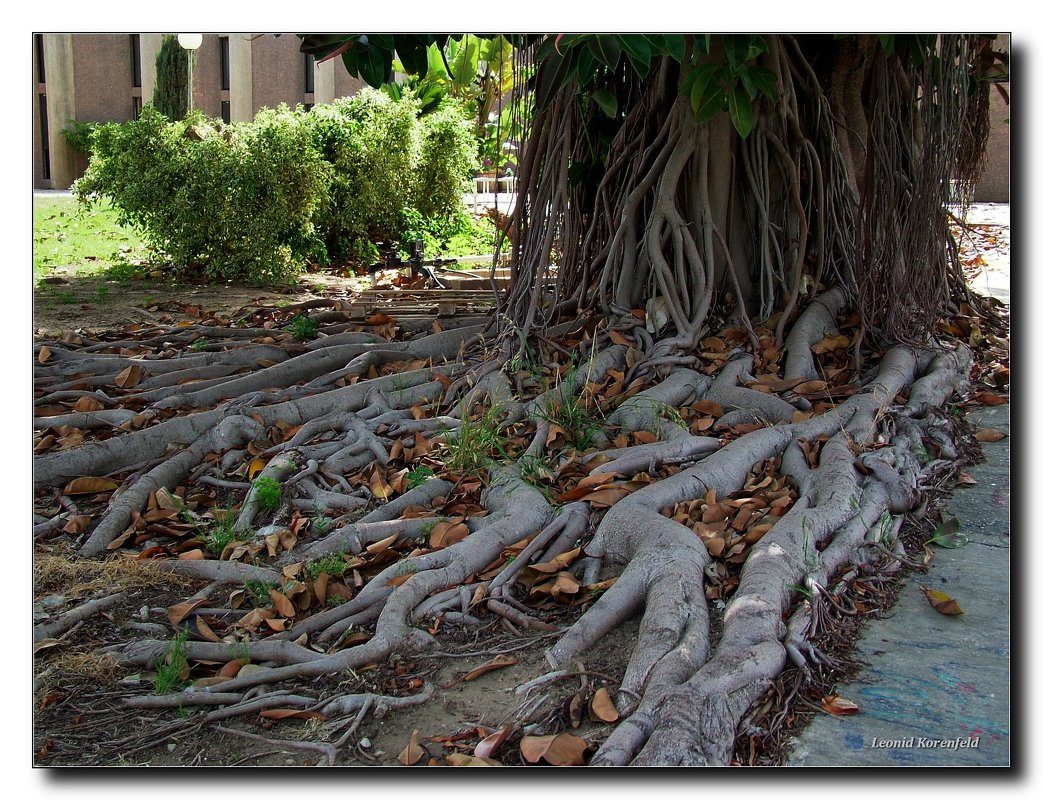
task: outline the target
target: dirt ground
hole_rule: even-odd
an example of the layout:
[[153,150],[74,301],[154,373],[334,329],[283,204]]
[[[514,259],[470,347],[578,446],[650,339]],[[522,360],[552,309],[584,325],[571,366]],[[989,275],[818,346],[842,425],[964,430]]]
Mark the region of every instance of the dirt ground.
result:
[[260,288],[237,284],[222,285],[149,279],[114,281],[101,277],[80,277],[56,270],[51,277],[44,279],[33,293],[33,337],[61,335],[81,328],[98,331],[118,328],[130,322],[153,323],[157,311],[186,320],[193,319],[174,306],[164,307],[169,303],[190,305],[200,310],[226,316],[258,306],[284,305],[317,297],[346,297],[353,289],[361,286],[360,280],[344,278],[330,273],[304,274],[295,287]]

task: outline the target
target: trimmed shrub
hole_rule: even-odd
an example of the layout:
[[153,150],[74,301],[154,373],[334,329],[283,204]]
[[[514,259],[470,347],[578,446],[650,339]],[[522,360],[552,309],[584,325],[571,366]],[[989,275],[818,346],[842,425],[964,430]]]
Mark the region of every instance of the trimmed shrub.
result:
[[61,135],[70,148],[82,154],[86,155],[90,155],[90,135],[99,127],[99,123],[93,122],[83,122],[72,120],[66,127],[61,130]]
[[330,258],[337,261],[349,258],[363,258],[362,252],[370,241],[397,241],[403,228],[401,209],[409,203],[418,144],[417,103],[409,96],[398,102],[373,89],[366,89],[352,97],[335,100],[332,104],[314,107],[306,117],[313,144],[332,170],[329,192],[317,215],[316,226],[322,232]]
[[308,116],[314,144],[333,168],[330,191],[316,221],[331,259],[367,261],[374,257],[372,242],[402,243],[429,234],[439,237],[459,227],[459,217],[467,215],[461,199],[475,166],[475,139],[461,107],[449,100],[435,113],[421,116],[421,104],[411,91],[402,92],[398,100],[369,88],[356,95],[313,108]]
[[364,90],[359,95],[310,110],[262,109],[252,123],[225,124],[194,111],[185,120],[173,123],[148,104],[137,121],[101,126],[90,135],[92,162],[74,189],[83,202],[107,196],[119,212],[121,222],[139,227],[148,242],[171,259],[175,267],[222,279],[276,280],[295,273],[306,259],[372,262],[375,241],[404,243],[413,238],[445,240],[472,227],[463,202],[463,192],[474,165],[475,141],[465,117],[455,103],[418,120],[419,104],[409,92],[398,102],[375,90]]
[[168,255],[176,268],[201,272],[215,279],[248,279],[259,283],[283,278],[296,272],[304,258],[321,256],[322,247],[313,227],[312,216],[327,191],[329,167],[312,147],[300,114],[283,108],[261,111],[253,123],[225,126],[194,111],[187,119],[173,124],[150,105],[144,107],[139,121],[101,126],[91,137],[92,159],[85,175],[73,187],[82,202],[107,196],[119,212],[121,223],[137,226],[152,246]]

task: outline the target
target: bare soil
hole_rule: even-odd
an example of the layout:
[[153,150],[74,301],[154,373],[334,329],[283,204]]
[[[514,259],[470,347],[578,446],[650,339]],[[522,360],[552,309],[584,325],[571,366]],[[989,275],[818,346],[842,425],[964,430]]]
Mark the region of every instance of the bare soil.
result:
[[258,306],[284,305],[317,297],[346,296],[359,282],[329,273],[303,274],[295,287],[257,287],[241,284],[208,284],[199,282],[145,279],[120,281],[107,280],[104,276],[80,277],[71,272],[58,269],[39,284],[33,296],[33,336],[55,336],[82,328],[97,331],[119,328],[130,322],[151,322],[158,311],[187,321],[194,318],[183,312],[181,306],[189,306],[226,316]]

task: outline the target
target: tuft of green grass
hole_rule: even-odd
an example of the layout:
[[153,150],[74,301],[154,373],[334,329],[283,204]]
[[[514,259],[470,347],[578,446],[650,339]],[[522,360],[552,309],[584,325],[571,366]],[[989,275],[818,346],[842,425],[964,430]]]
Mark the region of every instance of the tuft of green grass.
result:
[[319,515],[311,519],[311,531],[318,536],[322,536],[330,532],[333,528],[334,524],[334,520],[324,515]]
[[313,580],[317,579],[322,573],[326,573],[332,577],[338,577],[344,574],[348,564],[345,551],[337,554],[327,556],[312,562],[308,565],[308,570]]
[[229,506],[225,511],[225,515],[221,521],[217,521],[203,534],[202,539],[204,546],[211,554],[220,555],[229,544],[239,538],[234,528],[236,517]]
[[179,689],[184,686],[188,672],[188,665],[184,653],[188,634],[186,630],[181,630],[175,636],[166,649],[163,659],[155,667],[155,677],[154,686],[156,694],[166,694]]
[[505,447],[506,438],[500,431],[498,421],[500,407],[494,406],[476,421],[464,419],[447,444],[447,453],[446,464],[450,469],[460,473],[468,473],[475,472],[486,466],[491,456],[495,452],[506,458]]
[[593,400],[586,397],[586,388],[577,393],[570,390],[575,380],[570,374],[564,381],[564,391],[556,392],[549,407],[538,413],[541,418],[561,428],[577,450],[582,451],[589,449],[596,443],[598,434],[604,425],[604,420]]
[[423,484],[430,478],[434,476],[434,471],[426,465],[421,465],[409,471],[406,476],[408,489],[412,489]]
[[299,341],[306,341],[314,339],[318,332],[318,323],[312,318],[306,315],[296,315],[285,328]]
[[277,585],[270,586],[263,581],[247,579],[244,583],[244,588],[247,593],[256,604],[261,607],[265,607],[270,606],[272,602],[270,590],[277,587]]

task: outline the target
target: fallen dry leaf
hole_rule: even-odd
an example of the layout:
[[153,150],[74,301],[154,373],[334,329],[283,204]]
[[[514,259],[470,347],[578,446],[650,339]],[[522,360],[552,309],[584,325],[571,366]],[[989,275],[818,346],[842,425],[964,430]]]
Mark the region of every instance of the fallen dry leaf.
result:
[[420,744],[419,739],[419,730],[413,730],[412,734],[408,743],[400,753],[397,758],[400,763],[407,766],[414,765],[424,757],[426,752]]
[[594,720],[605,723],[612,723],[619,719],[619,713],[612,701],[609,692],[605,687],[600,687],[594,694],[589,705],[589,711],[590,715]]
[[80,477],[69,482],[63,490],[64,494],[68,495],[87,494],[92,494],[111,491],[116,489],[120,483],[108,478],[96,477]]
[[832,715],[839,716],[845,716],[857,714],[859,709],[857,704],[849,700],[837,695],[831,695],[823,698],[820,705],[822,709]]
[[584,740],[572,734],[565,733],[557,735],[523,737],[520,744],[520,748],[523,758],[531,764],[537,763],[542,759],[549,764],[559,766],[584,764],[584,754],[588,746]]
[[963,611],[956,600],[944,593],[940,591],[921,586],[921,591],[934,609],[941,614],[949,616],[958,616],[963,614]]
[[996,429],[988,429],[980,429],[975,432],[974,437],[977,441],[991,443],[999,441],[1007,437],[1007,435]]
[[461,681],[470,681],[488,672],[513,665],[519,662],[517,658],[510,657],[503,655],[499,655],[492,660],[470,671],[462,677]]
[[171,625],[175,626],[183,620],[195,609],[204,603],[206,599],[197,599],[197,600],[186,602],[168,607],[167,612],[167,618]]
[[140,367],[136,365],[131,365],[119,373],[116,378],[116,383],[118,387],[126,389],[132,388],[140,382],[142,372]]
[[497,751],[510,736],[513,730],[512,725],[508,724],[507,726],[487,736],[476,745],[474,751],[474,756],[478,758],[489,758]]

